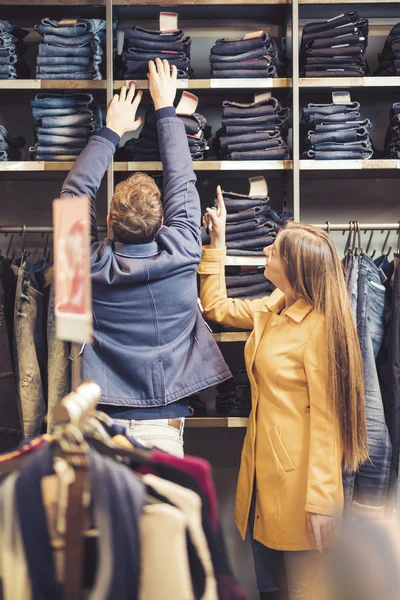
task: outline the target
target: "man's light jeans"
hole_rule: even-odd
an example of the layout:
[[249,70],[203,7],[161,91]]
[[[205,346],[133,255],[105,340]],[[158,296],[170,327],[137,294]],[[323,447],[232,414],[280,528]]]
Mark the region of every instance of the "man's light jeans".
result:
[[185,418],[178,418],[181,423],[179,430],[168,424],[171,419],[135,420],[113,419],[114,423],[125,427],[127,435],[135,439],[145,446],[154,447],[171,454],[182,458],[184,455],[183,441],[184,425]]

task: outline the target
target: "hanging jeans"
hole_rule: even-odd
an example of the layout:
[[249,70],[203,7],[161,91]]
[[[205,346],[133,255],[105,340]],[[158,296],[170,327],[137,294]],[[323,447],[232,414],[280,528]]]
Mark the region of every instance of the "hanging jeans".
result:
[[373,261],[367,255],[363,254],[360,260],[358,280],[357,315],[357,326],[364,371],[365,402],[368,438],[368,447],[370,459],[363,464],[355,475],[346,474],[344,485],[344,491],[347,505],[353,490],[353,502],[367,507],[384,508],[388,489],[391,455],[392,449],[386,424],[377,370],[375,361],[382,343],[384,330],[385,288],[381,283],[379,272]]

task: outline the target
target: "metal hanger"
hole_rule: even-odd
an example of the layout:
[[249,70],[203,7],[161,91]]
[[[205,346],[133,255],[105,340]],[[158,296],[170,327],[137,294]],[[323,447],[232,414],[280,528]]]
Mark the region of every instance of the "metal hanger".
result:
[[22,236],[23,234],[22,248],[21,252],[22,256],[22,258],[24,258],[28,255],[27,254],[26,248],[28,239],[28,234],[26,230],[26,226],[24,223],[23,227]]
[[[345,257],[349,256],[352,252],[352,246],[353,226],[353,221],[349,221],[349,232],[346,243],[345,248]],[[344,231],[343,234],[345,233]]]
[[400,252],[400,219],[399,222],[399,226],[397,232],[397,253],[399,256]]
[[[390,236],[391,232],[389,229],[386,235],[382,249],[382,255],[388,257],[390,254],[392,250],[392,246],[390,246],[388,252],[385,254],[386,247]],[[382,230],[382,234],[383,232],[385,230]]]

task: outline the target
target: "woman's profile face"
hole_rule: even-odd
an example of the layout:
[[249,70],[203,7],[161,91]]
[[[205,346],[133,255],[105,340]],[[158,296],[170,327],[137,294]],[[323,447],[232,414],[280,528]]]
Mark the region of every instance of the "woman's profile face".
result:
[[269,246],[265,247],[263,251],[266,256],[266,266],[264,272],[265,277],[270,281],[277,287],[282,290],[285,286],[285,277],[282,262],[279,255],[279,235],[273,244]]

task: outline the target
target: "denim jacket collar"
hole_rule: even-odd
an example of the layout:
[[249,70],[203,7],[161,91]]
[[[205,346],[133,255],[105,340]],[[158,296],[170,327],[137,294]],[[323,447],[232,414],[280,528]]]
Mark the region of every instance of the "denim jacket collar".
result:
[[119,242],[113,242],[115,254],[123,257],[142,258],[155,256],[159,253],[159,249],[158,245],[155,241],[151,241],[153,242],[142,244],[126,244]]
[[[287,311],[285,311],[284,315],[289,317],[296,322],[299,323],[312,311],[313,307],[302,299],[298,299]],[[275,313],[279,313],[283,309],[285,305],[285,298],[283,293],[279,290],[279,296],[278,291],[265,300],[265,304],[268,310]]]

